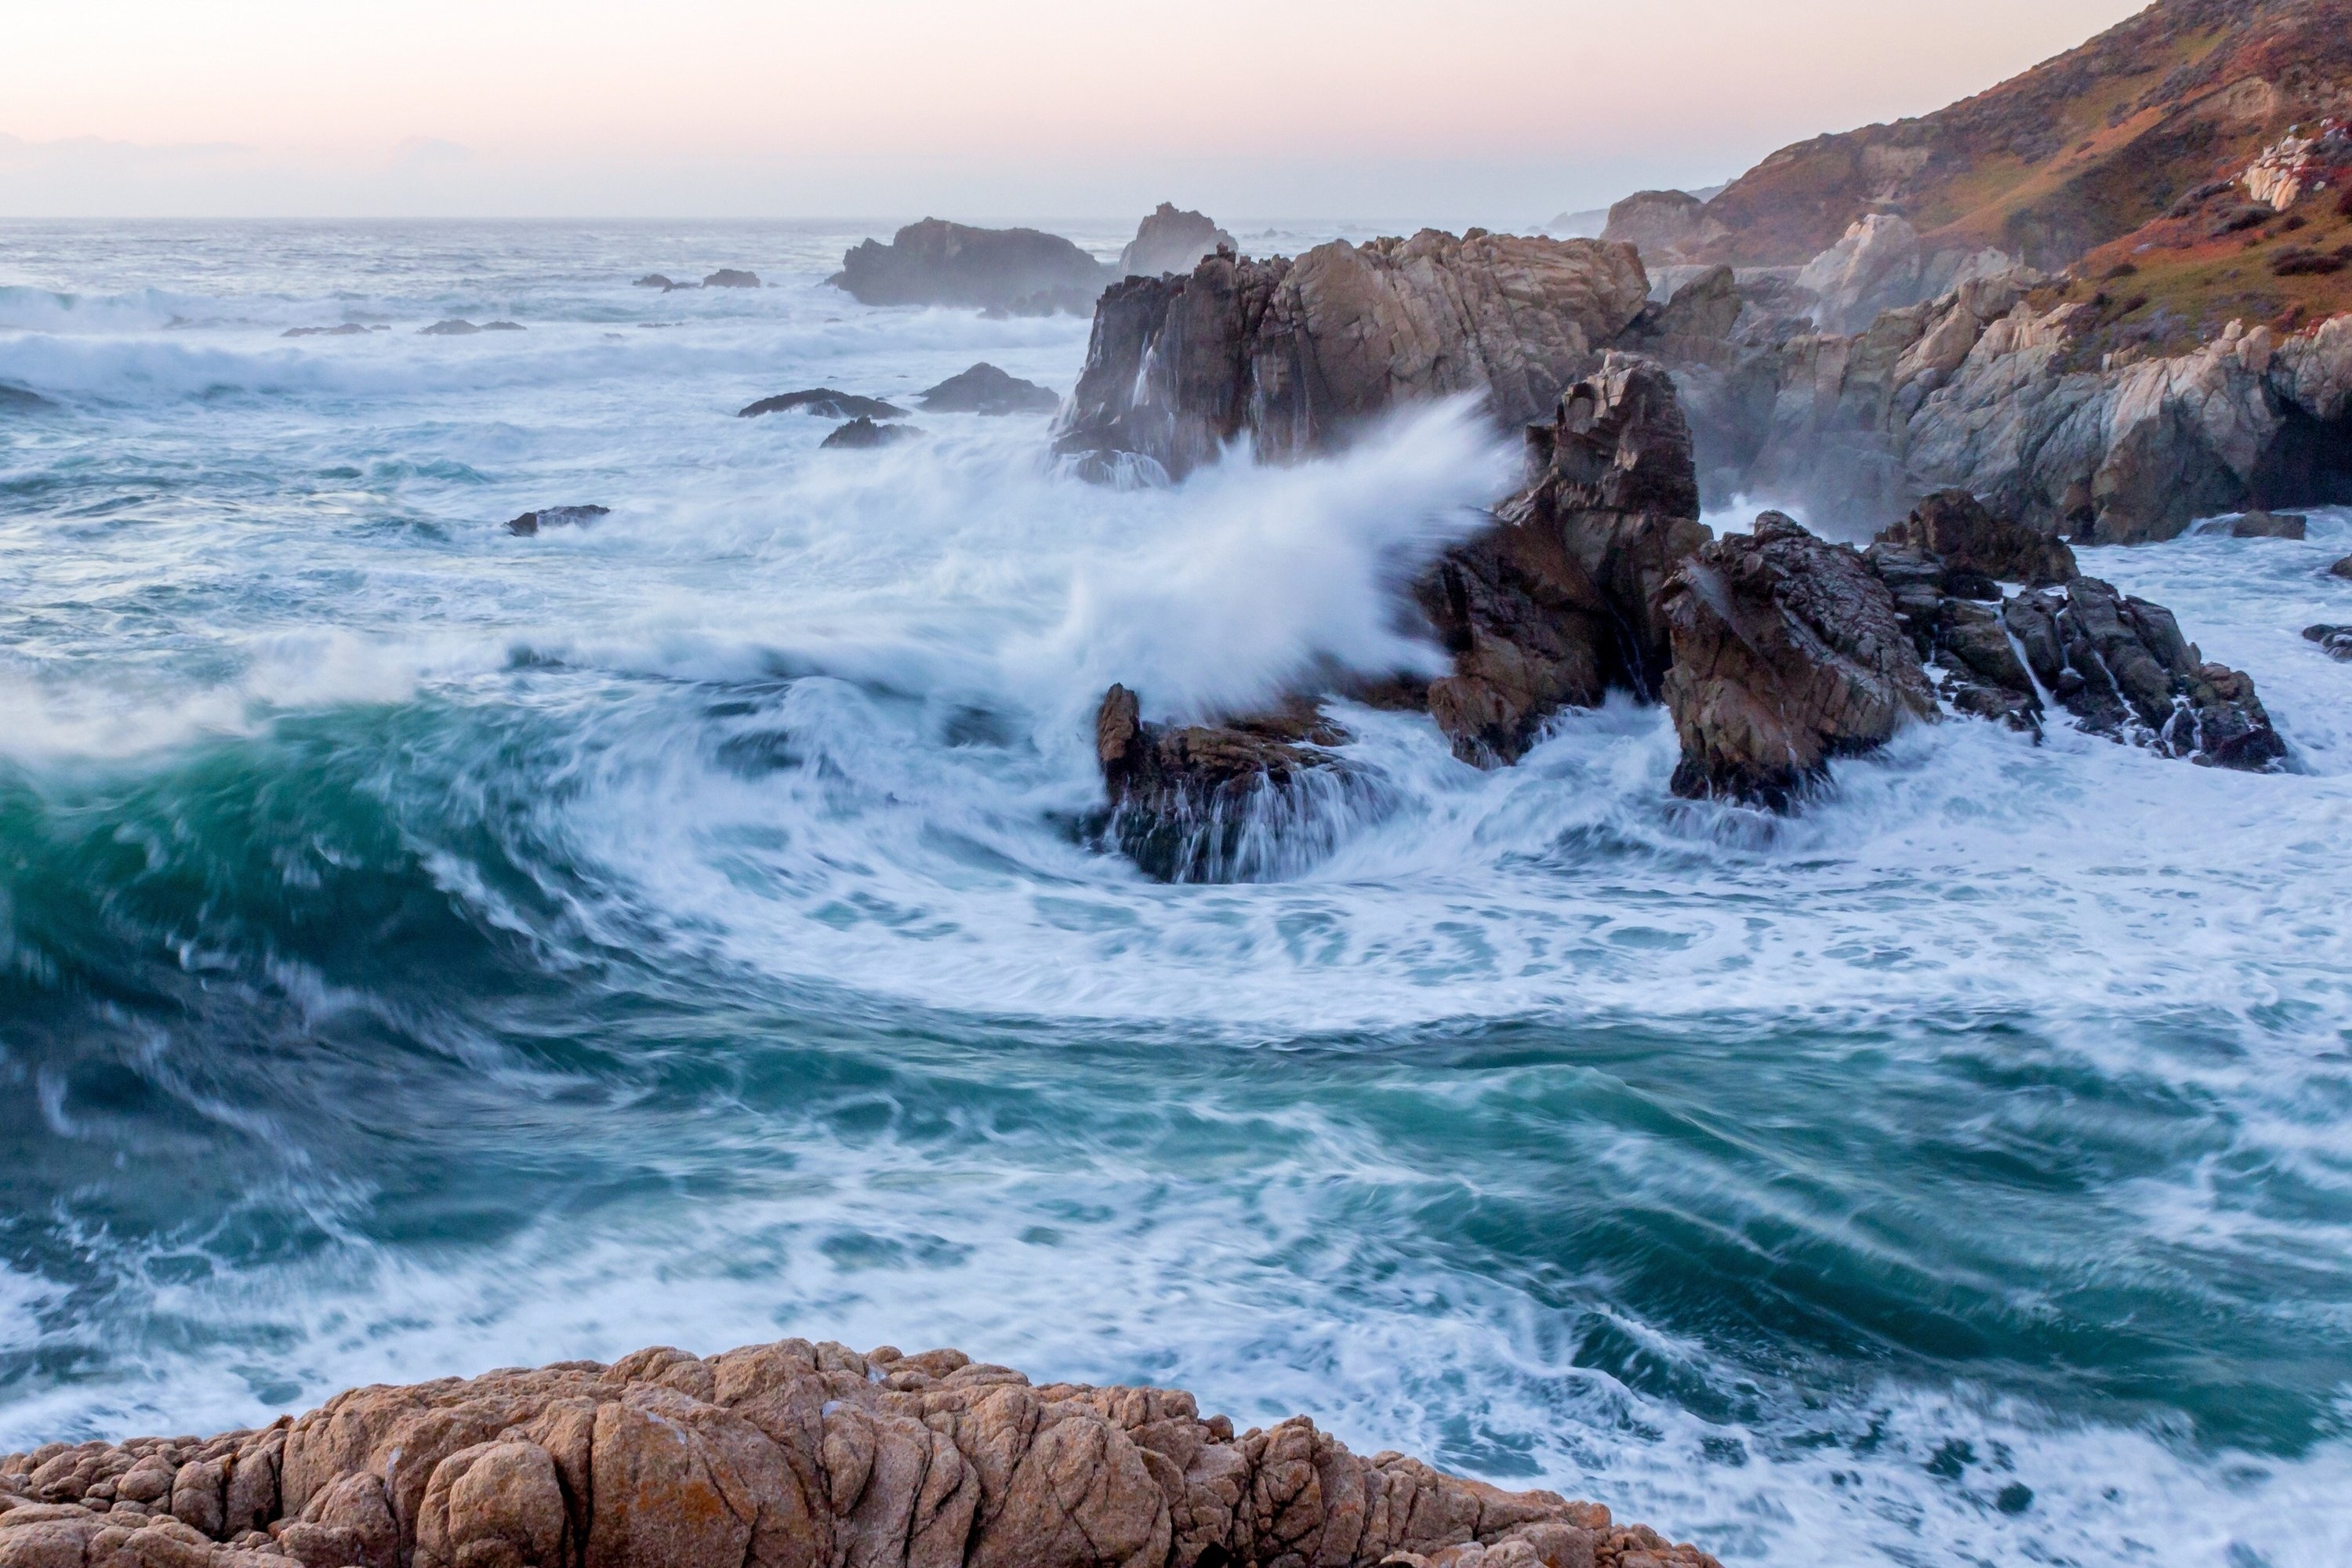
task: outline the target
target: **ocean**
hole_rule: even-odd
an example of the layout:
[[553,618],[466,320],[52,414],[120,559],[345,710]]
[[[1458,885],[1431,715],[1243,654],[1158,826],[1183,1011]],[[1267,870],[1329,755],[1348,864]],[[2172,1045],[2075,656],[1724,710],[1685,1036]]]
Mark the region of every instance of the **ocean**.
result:
[[[258,1424],[343,1388],[674,1343],[702,1352],[787,1335],[962,1350],[1046,1377],[1185,1385],[1244,1426],[1304,1411],[1354,1446],[1593,1499],[1738,1564],[2062,1563],[2284,1568],[2352,1559],[2352,677],[2298,632],[2352,618],[2352,512],[2317,511],[2305,542],[2215,535],[2082,552],[2084,570],[2170,606],[2207,656],[2251,671],[2294,757],[2272,775],[2196,768],[2053,725],[2045,743],[1965,721],[1912,731],[1788,820],[1669,797],[1675,742],[1663,711],[1622,702],[1565,718],[1519,768],[1470,770],[1423,718],[1348,710],[1364,787],[1267,838],[1248,883],[1162,886],[1099,847],[1092,712],[1114,679],[1172,716],[1263,699],[1318,661],[1429,665],[1385,594],[1511,485],[1514,456],[1461,407],[1426,409],[1336,458],[1281,468],[1234,458],[1176,488],[1090,486],[1056,469],[1044,418],[916,414],[929,439],[877,451],[820,451],[830,421],[738,408],[817,384],[900,402],[980,360],[1067,394],[1089,323],[858,305],[823,279],[873,224],[13,224],[0,225],[0,383],[38,395],[0,408],[0,1446]],[[767,287],[660,293],[631,279],[750,268]],[[1261,255],[1370,229],[1235,224]],[[605,505],[594,526],[509,533],[527,509]],[[1108,259],[1131,227],[1056,225]],[[424,335],[442,318],[513,321],[523,331]],[[1812,516],[1822,532],[1858,540],[1889,519]]]

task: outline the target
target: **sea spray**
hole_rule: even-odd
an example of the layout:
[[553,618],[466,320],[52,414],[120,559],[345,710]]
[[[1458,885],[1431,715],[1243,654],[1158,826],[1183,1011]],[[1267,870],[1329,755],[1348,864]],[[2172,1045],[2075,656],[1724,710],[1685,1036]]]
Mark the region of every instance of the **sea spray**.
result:
[[[881,453],[821,453],[826,421],[732,416],[750,399],[812,384],[897,397],[982,361],[1065,389],[1087,324],[856,308],[821,279],[856,234],[763,225],[11,229],[23,287],[150,308],[99,331],[0,331],[0,377],[57,395],[59,411],[0,426],[0,671],[11,721],[0,738],[0,1444],[263,1421],[346,1385],[679,1342],[705,1351],[786,1332],[951,1344],[1046,1374],[1182,1384],[1244,1424],[1305,1408],[1364,1452],[1398,1446],[1471,1474],[1595,1496],[1740,1562],[2332,1563],[2344,1557],[2352,1264],[2346,709],[2352,676],[2295,634],[2346,612],[2344,513],[2315,512],[2308,542],[2195,539],[2086,558],[2085,568],[2171,605],[2209,656],[2250,669],[2307,772],[2251,776],[2183,766],[2052,723],[2046,742],[1956,720],[1834,767],[1828,793],[1789,820],[1668,798],[1675,743],[1660,710],[1623,700],[1563,716],[1516,769],[1465,768],[1421,716],[1338,708],[1381,803],[1266,882],[1167,889],[1092,847],[1091,704],[1118,679],[1171,716],[1257,700],[1313,662],[1428,661],[1385,588],[1509,480],[1503,451],[1442,411],[1327,462],[1261,469],[1238,453],[1179,487],[1121,492],[1055,475],[1039,420],[925,416],[929,440]],[[662,296],[627,279],[733,264],[783,287]],[[614,509],[594,527],[515,539],[517,511],[587,501]],[[495,310],[528,332],[440,341],[414,327]],[[394,327],[365,338],[280,340],[284,327],[352,317]]]

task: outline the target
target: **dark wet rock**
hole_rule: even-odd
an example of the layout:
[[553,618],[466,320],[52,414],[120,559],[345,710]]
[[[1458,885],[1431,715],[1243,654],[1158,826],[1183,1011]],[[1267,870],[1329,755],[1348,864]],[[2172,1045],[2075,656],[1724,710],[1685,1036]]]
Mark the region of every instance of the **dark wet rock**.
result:
[[295,339],[317,336],[342,336],[365,335],[370,329],[360,323],[346,322],[333,326],[306,326],[290,328],[279,334],[285,338]]
[[1360,246],[1339,240],[1291,259],[1249,260],[1223,251],[1202,261],[1188,277],[1129,278],[1102,294],[1084,368],[1055,445],[1090,477],[1113,478],[1135,468],[1180,479],[1246,434],[1260,457],[1286,461],[1338,447],[1397,407],[1458,393],[1478,395],[1498,425],[1511,427],[1549,416],[1560,393],[1643,308],[1648,281],[1632,247],[1592,241],[1495,236],[1475,228],[1459,238],[1433,230]]
[[1956,564],[1916,544],[1890,542],[1884,537],[1864,552],[1864,563],[1889,590],[1899,619],[1923,662],[1939,672],[1938,691],[1957,712],[2004,721],[2015,729],[2040,736],[2042,706],[2032,678],[2011,646],[1998,609],[2001,595],[1999,584],[1980,570]]
[[443,336],[471,335],[482,331],[483,328],[466,319],[445,319],[421,329],[420,335],[438,335]]
[[2280,514],[2259,510],[2247,512],[2232,521],[2229,531],[2231,537],[2241,539],[2269,538],[2300,541],[2306,537],[2307,519],[2300,514]]
[[2031,591],[2013,597],[2003,606],[2003,621],[2039,680],[2086,731],[2151,749],[2164,755],[2249,771],[2266,768],[2286,755],[2247,674],[2204,659],[2197,647],[2186,641],[2168,609],[2126,595],[2099,579],[2084,577],[2060,590]]
[[1150,876],[1171,882],[1247,880],[1312,849],[1300,839],[1314,833],[1308,796],[1317,791],[1345,791],[1352,773],[1332,750],[1349,740],[1347,731],[1323,715],[1314,699],[1298,699],[1273,711],[1186,726],[1145,722],[1136,692],[1114,684],[1099,705],[1096,731],[1097,756],[1111,807],[1104,836]]
[[762,286],[756,273],[747,270],[732,268],[720,268],[703,278],[701,286],[707,288],[758,289]]
[[[2063,540],[1996,515],[1977,497],[1964,489],[1948,489],[1926,496],[1909,516],[1877,535],[1882,543],[1908,546],[1938,557],[1946,572],[1967,571],[1995,581],[2042,587],[2072,581],[2080,574],[2073,551]],[[1999,597],[1979,593],[1967,597]]]
[[498,320],[482,324],[480,331],[522,331],[527,330],[522,324],[504,320]]
[[1053,414],[1062,400],[1049,389],[1015,377],[983,361],[919,395],[919,401],[926,411],[971,413],[991,416]]
[[1908,722],[1937,717],[1936,697],[1888,589],[1853,549],[1821,540],[1781,513],[1759,516],[1752,536],[1729,535],[1703,546],[1668,582],[1658,598],[1674,654],[1663,685],[1683,752],[1671,785],[1679,796],[1733,798],[1784,810],[1823,774],[1831,759],[1875,750]]
[[904,425],[877,423],[874,418],[860,416],[840,426],[827,435],[820,445],[824,449],[868,449],[900,444],[919,437],[924,433],[917,427]]
[[674,280],[660,273],[652,273],[633,280],[635,287],[658,289],[665,292],[675,290],[681,288],[692,288],[698,286],[691,283]]
[[552,507],[524,512],[506,524],[511,533],[525,536],[536,535],[541,529],[569,526],[585,526],[609,514],[610,508],[592,504]]
[[1427,687],[1428,708],[1461,759],[1486,767],[1515,763],[1562,707],[1597,705],[1612,687],[1654,699],[1670,658],[1669,637],[1653,600],[1670,574],[1705,542],[1688,437],[1670,378],[1653,361],[1611,353],[1599,371],[1564,392],[1552,422],[1528,430],[1535,482],[1497,509],[1496,524],[1447,551],[1415,584],[1415,598],[1453,657],[1453,671]]
[[50,400],[29,389],[0,382],[0,412],[23,413],[53,406]]
[[882,400],[825,388],[814,388],[796,391],[759,400],[739,411],[739,417],[749,417],[797,410],[819,417],[830,419],[878,418],[901,418],[908,412]]
[[2331,564],[2327,570],[2329,575],[2343,579],[2352,579],[2352,556],[2347,556]]
[[[52,1445],[0,1458],[0,1564],[7,1568],[1719,1568],[1708,1554],[1549,1491],[1507,1492],[1391,1451],[1362,1458],[1302,1416],[1241,1432],[1181,1390],[1044,1384],[947,1348],[916,1353],[788,1339],[704,1357],[661,1346],[621,1357],[345,1391],[301,1417],[214,1436]],[[124,1487],[153,1501],[112,1500]]]
[[1221,248],[1237,249],[1234,237],[1200,212],[1176,209],[1172,204],[1163,202],[1139,224],[1136,237],[1123,250],[1115,268],[1118,277],[1138,276],[1155,277],[1169,273],[1189,274],[1200,261]]
[[2302,637],[2317,644],[2332,658],[2341,661],[2352,661],[2352,626],[2322,624],[2304,627]]
[[1083,314],[1092,309],[1108,277],[1107,268],[1066,238],[1026,228],[999,230],[972,227],[933,218],[902,227],[887,247],[869,239],[845,254],[843,269],[828,280],[868,305],[940,305],[991,309],[1015,315],[1043,315],[1062,311]]

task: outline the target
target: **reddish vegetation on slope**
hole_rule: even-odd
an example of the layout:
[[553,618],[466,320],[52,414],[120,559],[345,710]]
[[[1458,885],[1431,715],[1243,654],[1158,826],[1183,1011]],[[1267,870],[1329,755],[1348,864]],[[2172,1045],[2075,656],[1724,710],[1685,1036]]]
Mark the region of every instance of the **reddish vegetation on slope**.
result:
[[[1927,116],[1815,139],[1777,152],[1708,203],[1706,215],[1728,230],[1708,258],[1751,265],[1799,265],[1837,242],[1853,222],[1871,213],[1897,213],[1924,234],[1930,248],[1994,246],[2052,270],[2158,220],[2182,195],[2211,181],[2231,178],[2294,127],[2352,113],[2352,0],[2163,0],[2096,38],[1996,88]],[[2345,300],[2344,273],[2334,283],[2294,290]]]

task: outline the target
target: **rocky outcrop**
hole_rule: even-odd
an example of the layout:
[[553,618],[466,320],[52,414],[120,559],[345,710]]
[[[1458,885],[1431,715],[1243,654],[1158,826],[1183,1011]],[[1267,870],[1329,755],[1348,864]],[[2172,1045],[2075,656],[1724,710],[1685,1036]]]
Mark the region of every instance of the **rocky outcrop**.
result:
[[2029,273],[1972,280],[1932,304],[1885,312],[1859,336],[1799,335],[1781,344],[1769,413],[1759,399],[1727,406],[1724,418],[1696,424],[1702,468],[1731,472],[1733,489],[1774,497],[1832,516],[1905,510],[1937,489],[1963,489],[2038,531],[2102,543],[2169,539],[2199,518],[2263,507],[2352,500],[2352,315],[2289,336],[2233,323],[2212,342],[2177,356],[2149,359],[2119,353],[2087,358],[2104,318],[2096,301],[2055,300]]
[[365,335],[370,330],[366,325],[354,322],[346,322],[332,326],[302,326],[287,329],[280,335],[285,338],[293,339],[319,336],[342,336]]
[[521,536],[532,536],[548,528],[589,525],[609,514],[610,509],[603,505],[584,504],[544,508],[522,513],[508,522],[507,527],[511,533]]
[[1331,750],[1349,740],[1348,731],[1321,713],[1318,700],[1300,696],[1268,712],[1187,726],[1146,722],[1136,692],[1114,684],[1098,707],[1096,752],[1110,804],[1102,836],[1151,877],[1173,882],[1253,880],[1311,858],[1332,825],[1327,807],[1341,807],[1363,784]]
[[49,400],[29,389],[0,382],[0,411],[25,413],[54,406]]
[[1190,273],[1200,261],[1221,248],[1237,249],[1233,237],[1201,212],[1179,210],[1171,204],[1163,202],[1139,224],[1135,239],[1123,248],[1116,267],[1118,277],[1156,277],[1168,273]]
[[1883,544],[1908,547],[1936,555],[1948,572],[1967,572],[1984,579],[2038,586],[2063,584],[2080,575],[2074,552],[2062,541],[1997,515],[1973,494],[1962,489],[1947,489],[1928,495],[1904,521],[1882,531],[1876,540]]
[[1655,363],[1611,353],[1596,374],[1567,389],[1550,423],[1528,429],[1534,483],[1498,508],[1495,524],[1449,551],[1416,583],[1415,598],[1453,658],[1453,670],[1428,686],[1427,707],[1460,757],[1483,767],[1515,763],[1561,707],[1597,705],[1612,687],[1653,699],[1670,657],[1667,632],[1652,601],[1668,575],[1706,541],[1687,434],[1671,380]]
[[443,319],[419,330],[421,335],[450,336],[477,334],[485,329],[467,319]]
[[2009,599],[2001,618],[2039,682],[2088,731],[2201,763],[2251,771],[2268,768],[2287,755],[2247,675],[2203,658],[2198,647],[2185,641],[2169,610],[2123,594],[2105,582],[2084,576],[2060,590],[2032,591]]
[[743,269],[722,268],[706,276],[700,284],[704,288],[757,289],[762,286],[756,273]]
[[869,449],[901,444],[919,437],[923,433],[919,427],[905,425],[878,423],[872,417],[861,416],[837,426],[820,442],[820,449]]
[[1184,277],[1130,278],[1104,293],[1077,388],[1057,434],[1057,449],[1098,478],[1131,468],[1177,478],[1216,457],[1227,443],[1246,436],[1263,458],[1289,459],[1336,446],[1399,405],[1453,394],[1477,395],[1499,424],[1518,426],[1549,415],[1562,388],[1643,309],[1648,283],[1632,247],[1591,241],[1499,237],[1474,229],[1459,238],[1433,231],[1359,246],[1338,240],[1291,260],[1253,261],[1220,252]]
[[1874,750],[1906,723],[1937,717],[1936,698],[1887,588],[1853,549],[1822,541],[1781,513],[1759,516],[1752,534],[1726,536],[1705,546],[1665,584],[1658,601],[1674,654],[1663,688],[1683,752],[1671,788],[1685,797],[1736,799],[1783,809],[1823,775],[1830,759]]
[[1048,388],[1015,377],[983,361],[918,395],[923,409],[933,412],[961,412],[995,416],[1052,414],[1059,408],[1061,399]]
[[1303,1416],[1241,1433],[1179,1390],[1045,1384],[947,1349],[914,1355],[788,1340],[699,1359],[675,1348],[410,1385],[353,1388],[301,1417],[222,1436],[52,1446],[0,1458],[0,1568],[1716,1568],[1705,1552],[1613,1521],[1606,1507],[1456,1479],[1398,1453],[1357,1457]]
[[835,419],[905,417],[907,411],[882,400],[826,388],[803,389],[759,400],[739,411],[739,417],[751,417],[796,410],[821,418]]
[[1060,311],[1083,314],[1093,309],[1108,274],[1090,255],[1066,238],[1028,228],[982,229],[931,218],[900,228],[887,247],[869,239],[845,254],[843,269],[828,280],[868,305],[939,305],[971,308],[1013,315],[1046,315]]
[[1635,246],[1644,262],[1653,266],[1675,264],[1696,259],[1728,234],[1724,226],[1708,218],[1703,199],[1682,190],[1654,190],[1636,193],[1610,206],[1601,238]]
[[1938,694],[1958,713],[1999,721],[2038,738],[2042,733],[2043,705],[2034,681],[2012,644],[2001,616],[2000,585],[1982,571],[1948,560],[1916,544],[1889,542],[1884,537],[1864,552],[1866,566],[1889,589],[1897,616],[1920,658],[1937,678]]
[[1930,247],[1913,226],[1897,215],[1872,214],[1857,221],[1837,243],[1815,257],[1798,275],[1797,283],[1816,296],[1814,321],[1825,332],[1852,333],[1865,330],[1882,312],[1933,300],[1974,279],[2010,273],[2019,267],[2017,258],[1991,247]]

